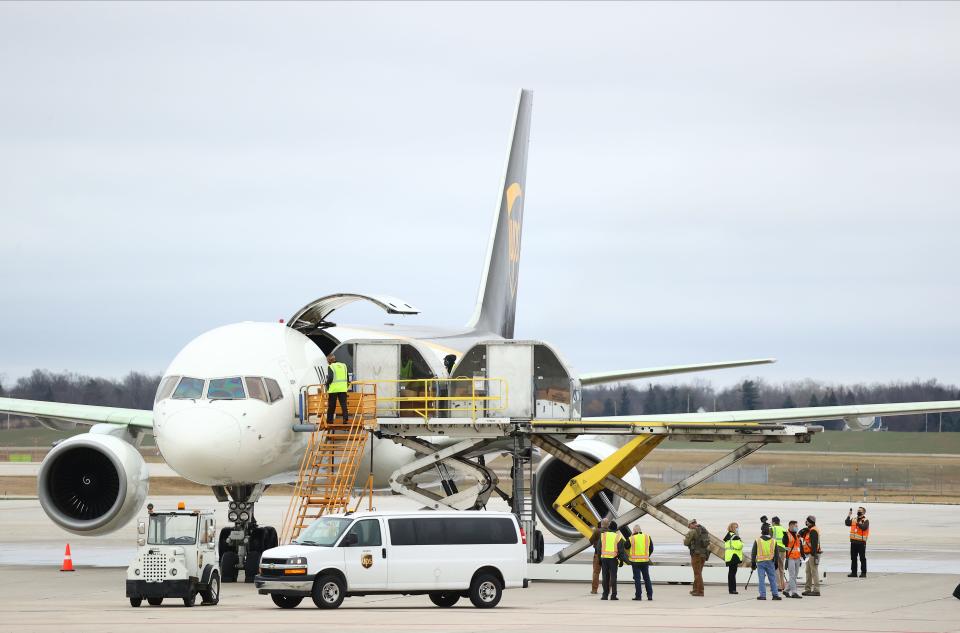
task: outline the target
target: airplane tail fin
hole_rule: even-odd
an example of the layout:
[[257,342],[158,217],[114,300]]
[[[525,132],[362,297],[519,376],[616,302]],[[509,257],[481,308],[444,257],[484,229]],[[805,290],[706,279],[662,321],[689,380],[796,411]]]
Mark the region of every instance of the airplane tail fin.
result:
[[489,242],[485,266],[474,314],[468,326],[473,330],[487,332],[509,339],[513,339],[525,191],[525,183],[532,104],[532,91],[521,90],[518,101],[510,141],[510,147],[503,181],[501,186]]

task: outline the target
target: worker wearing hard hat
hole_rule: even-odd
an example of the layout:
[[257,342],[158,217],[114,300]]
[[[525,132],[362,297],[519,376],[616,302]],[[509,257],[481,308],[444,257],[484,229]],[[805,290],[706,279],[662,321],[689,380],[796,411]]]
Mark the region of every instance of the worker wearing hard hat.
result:
[[651,537],[643,532],[639,524],[633,527],[633,532],[627,544],[627,553],[628,561],[632,565],[635,588],[635,597],[632,599],[638,601],[642,600],[641,579],[646,592],[647,599],[652,601],[652,585],[649,572],[650,559],[654,549]]

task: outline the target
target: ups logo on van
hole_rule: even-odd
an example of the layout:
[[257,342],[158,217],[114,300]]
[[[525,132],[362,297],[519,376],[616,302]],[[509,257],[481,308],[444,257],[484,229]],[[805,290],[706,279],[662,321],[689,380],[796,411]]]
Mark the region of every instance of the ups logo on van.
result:
[[361,557],[361,564],[364,568],[368,568],[372,567],[373,563],[373,558],[372,554],[368,553],[363,553]]

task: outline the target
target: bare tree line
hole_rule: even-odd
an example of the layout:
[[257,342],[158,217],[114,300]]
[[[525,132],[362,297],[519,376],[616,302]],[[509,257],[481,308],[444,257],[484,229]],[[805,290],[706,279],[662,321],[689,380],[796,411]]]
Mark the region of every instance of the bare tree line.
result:
[[[584,389],[584,416],[681,413],[686,412],[781,408],[900,402],[916,402],[940,400],[960,400],[960,389],[952,385],[944,385],[935,380],[848,385],[823,383],[811,379],[774,384],[758,379],[748,379],[734,386],[718,389],[706,380],[674,384],[649,384],[640,387],[626,384]],[[121,379],[92,377],[74,373],[35,370],[28,376],[20,378],[9,388],[0,380],[0,396],[28,399],[151,410],[161,376],[132,371]],[[938,431],[941,427],[941,417],[917,415],[884,419],[884,426],[892,430],[909,431]],[[960,431],[960,414],[942,414],[942,431]],[[824,424],[828,428],[843,428],[840,420]]]
[[52,372],[44,370],[35,370],[28,376],[19,378],[13,386],[9,387],[0,382],[0,396],[35,400],[107,406],[137,409],[151,409],[161,376],[132,372],[119,379],[113,379],[86,376],[70,372]]

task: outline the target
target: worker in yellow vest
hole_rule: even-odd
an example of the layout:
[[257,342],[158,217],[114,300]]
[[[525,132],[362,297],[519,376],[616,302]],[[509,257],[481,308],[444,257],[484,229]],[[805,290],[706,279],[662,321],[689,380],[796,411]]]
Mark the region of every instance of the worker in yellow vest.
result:
[[780,592],[783,593],[786,584],[784,559],[786,551],[784,541],[786,530],[782,525],[778,516],[774,516],[771,520],[771,536],[776,545],[776,548],[774,560],[777,580],[777,585]]
[[328,403],[326,415],[326,422],[330,425],[333,421],[336,404],[339,403],[344,425],[348,422],[347,393],[349,386],[349,376],[346,364],[338,361],[332,353],[327,356],[328,366],[326,383],[328,398]]
[[641,579],[645,588],[647,599],[652,601],[652,585],[649,572],[650,561],[654,548],[651,537],[643,532],[639,525],[635,525],[627,546],[627,553],[628,561],[632,565],[635,588],[635,596],[633,600],[640,601],[642,597],[641,588]]
[[752,568],[758,571],[759,600],[766,600],[765,578],[769,581],[773,601],[781,600],[778,590],[775,577],[774,559],[776,555],[776,544],[772,537],[769,524],[762,524],[761,529],[761,538],[754,542],[752,550]]
[[848,577],[857,577],[857,561],[859,557],[861,571],[859,575],[860,579],[866,577],[867,570],[866,555],[866,545],[869,534],[869,521],[865,516],[865,508],[861,506],[857,510],[856,520],[852,520],[852,508],[851,508],[845,521],[845,525],[850,527],[849,537],[850,539],[851,571]]
[[728,569],[728,592],[731,594],[738,594],[736,586],[736,578],[737,570],[743,560],[743,544],[738,531],[738,523],[733,522],[728,525],[728,531],[724,538],[724,562]]
[[621,556],[623,545],[623,538],[618,531],[618,527],[616,521],[610,521],[606,529],[599,534],[602,581],[602,592],[601,600],[614,600],[618,600],[617,593],[617,575],[618,567],[622,565]]

